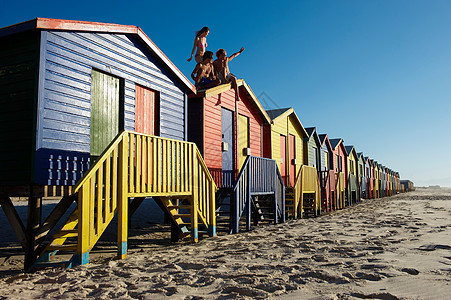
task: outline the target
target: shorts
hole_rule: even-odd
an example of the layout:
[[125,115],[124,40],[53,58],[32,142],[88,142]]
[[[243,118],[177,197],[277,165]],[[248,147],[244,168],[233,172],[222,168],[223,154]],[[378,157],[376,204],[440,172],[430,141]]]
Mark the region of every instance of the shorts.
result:
[[222,84],[223,83],[227,83],[231,81],[232,77],[236,77],[231,73],[229,73],[224,77],[223,73],[219,73],[218,76]]
[[207,78],[206,79],[205,77],[201,79],[197,86],[199,88],[203,87],[203,86],[207,85],[212,82],[214,81]]

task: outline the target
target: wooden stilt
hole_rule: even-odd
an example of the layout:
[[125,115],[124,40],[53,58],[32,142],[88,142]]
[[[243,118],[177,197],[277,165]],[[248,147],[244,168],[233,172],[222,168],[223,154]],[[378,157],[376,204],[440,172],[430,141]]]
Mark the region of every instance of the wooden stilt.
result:
[[41,252],[46,245],[41,245],[42,241],[46,240],[52,230],[61,219],[76,199],[76,195],[71,196],[64,196],[59,202],[39,228],[36,234],[36,244],[40,246],[37,249],[37,255]]
[[27,225],[26,229],[27,237],[27,247],[25,250],[25,260],[24,264],[25,270],[28,270],[37,259],[36,248],[37,250],[37,240],[36,238],[39,227],[41,223],[42,207],[42,198],[38,197],[30,197],[28,201]]
[[27,248],[27,237],[26,233],[25,228],[10,198],[8,197],[0,197],[0,204],[18,240],[24,250]]

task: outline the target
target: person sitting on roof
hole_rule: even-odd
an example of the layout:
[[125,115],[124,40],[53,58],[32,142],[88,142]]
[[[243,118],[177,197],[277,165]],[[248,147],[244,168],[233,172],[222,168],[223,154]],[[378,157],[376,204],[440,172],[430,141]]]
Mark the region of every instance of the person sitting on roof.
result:
[[209,51],[205,51],[202,62],[198,63],[195,68],[191,74],[191,76],[195,82],[195,85],[198,90],[204,89],[216,86],[220,84],[220,80],[215,76],[214,67],[212,63],[213,61],[213,52]]
[[221,84],[232,83],[232,87],[234,88],[237,102],[239,100],[237,80],[236,76],[229,72],[228,62],[229,62],[244,51],[244,46],[239,51],[233,54],[229,57],[227,57],[227,52],[223,49],[219,49],[216,53],[217,59],[213,63],[215,74],[221,82]]
[[196,38],[195,36],[194,45],[191,54],[190,58],[186,61],[190,62],[191,61],[195,51],[195,50],[197,46],[197,50],[195,56],[195,61],[199,64],[202,60],[203,54],[205,53],[207,45],[206,38],[208,35],[210,31],[208,27],[204,27],[196,33]]

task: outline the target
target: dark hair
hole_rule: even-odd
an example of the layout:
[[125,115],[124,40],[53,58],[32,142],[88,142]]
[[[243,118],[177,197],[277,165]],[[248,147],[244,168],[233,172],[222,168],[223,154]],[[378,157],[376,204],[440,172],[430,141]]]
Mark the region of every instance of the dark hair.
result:
[[196,37],[198,37],[202,34],[210,30],[209,28],[205,26],[206,27],[204,27],[200,30],[196,32]]
[[220,55],[223,54],[225,55],[225,50],[221,48],[222,49],[217,50],[216,52],[216,56],[218,59]]
[[206,58],[211,58],[212,60],[213,56],[213,52],[209,51],[205,51],[205,53],[203,55],[203,60],[208,59]]

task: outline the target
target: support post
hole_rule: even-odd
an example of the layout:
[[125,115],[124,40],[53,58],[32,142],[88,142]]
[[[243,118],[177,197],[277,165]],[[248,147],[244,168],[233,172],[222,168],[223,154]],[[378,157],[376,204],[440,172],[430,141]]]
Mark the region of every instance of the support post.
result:
[[27,246],[25,252],[25,259],[24,264],[25,270],[29,270],[37,258],[36,248],[37,248],[36,238],[36,234],[38,230],[41,223],[42,202],[42,198],[34,197],[29,197],[28,201],[27,224],[26,230],[27,240]]
[[[128,225],[128,163],[129,155],[128,150],[129,146],[128,135],[124,135],[119,147],[119,172],[118,176],[119,180],[118,187],[118,227],[117,240],[118,250],[117,255],[119,259],[123,259],[127,257]],[[130,153],[130,157],[134,154]],[[130,172],[134,172],[131,169]]]
[[241,187],[238,187],[237,190],[232,192],[233,205],[232,220],[232,233],[238,233],[239,231],[239,209],[238,200],[239,202],[238,189]]
[[90,236],[90,214],[91,192],[91,181],[86,181],[78,192],[78,227],[77,260],[78,258],[77,264],[83,265],[89,263],[89,249],[91,237]]
[[214,185],[213,181],[209,183],[209,199],[210,203],[209,206],[210,210],[209,215],[210,215],[209,236],[211,237],[216,236],[216,209],[215,188],[214,190],[215,185]]
[[250,177],[251,172],[250,168],[252,167],[251,164],[250,160],[247,167],[248,169],[246,181],[247,190],[246,188],[246,211],[247,209],[246,216],[246,230],[249,231],[251,230],[251,212],[252,214],[251,205],[251,175]]
[[27,237],[26,233],[25,228],[12,202],[9,197],[0,197],[0,204],[18,240],[24,250],[26,250],[28,242],[27,241]]
[[194,152],[194,145],[189,145],[190,152],[189,154],[190,164],[192,167],[193,175],[192,182],[193,190],[192,188],[193,193],[191,207],[191,234],[193,242],[198,242],[198,213],[199,191],[199,164],[197,160],[197,157]]

